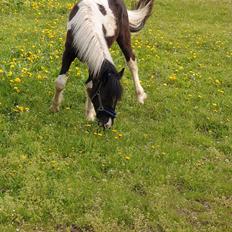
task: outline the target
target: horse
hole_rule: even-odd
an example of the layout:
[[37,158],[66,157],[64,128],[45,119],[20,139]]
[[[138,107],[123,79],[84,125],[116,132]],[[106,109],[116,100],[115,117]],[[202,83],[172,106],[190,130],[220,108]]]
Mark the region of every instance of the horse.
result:
[[86,90],[87,94],[86,105],[86,118],[90,121],[94,121],[96,116],[100,126],[104,128],[109,128],[113,125],[116,114],[115,110],[117,103],[121,98],[122,94],[122,86],[120,82],[124,72],[124,68],[118,72],[112,59],[109,49],[116,40],[126,60],[128,66],[133,78],[137,98],[139,103],[143,104],[147,96],[139,80],[138,69],[136,58],[131,45],[131,33],[135,33],[141,30],[145,24],[152,11],[154,0],[139,0],[134,10],[127,10],[123,0],[81,0],[79,3],[75,4],[70,13],[67,25],[67,32],[64,52],[62,58],[62,66],[59,75],[55,82],[55,92],[50,109],[53,112],[58,112],[63,98],[63,94],[68,78],[67,73],[72,63],[76,57],[82,62],[87,64],[88,68],[89,76],[86,82]]

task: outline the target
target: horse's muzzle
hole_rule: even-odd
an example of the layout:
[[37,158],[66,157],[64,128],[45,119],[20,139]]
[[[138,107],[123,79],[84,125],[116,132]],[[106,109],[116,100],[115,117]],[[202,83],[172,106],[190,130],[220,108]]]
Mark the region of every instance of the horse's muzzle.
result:
[[100,119],[99,118],[98,125],[100,126],[104,128],[104,129],[108,129],[112,127],[113,123],[113,119],[109,117],[108,120],[107,122],[107,120],[103,120],[103,121]]

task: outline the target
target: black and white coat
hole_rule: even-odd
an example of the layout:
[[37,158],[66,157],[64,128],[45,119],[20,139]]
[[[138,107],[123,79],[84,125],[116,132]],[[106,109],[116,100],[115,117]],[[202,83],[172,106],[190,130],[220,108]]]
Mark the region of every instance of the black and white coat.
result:
[[112,58],[109,49],[116,40],[124,55],[133,78],[138,101],[143,104],[147,96],[142,87],[139,80],[138,69],[136,59],[131,47],[131,37],[130,33],[140,31],[143,27],[148,17],[150,16],[153,5],[153,0],[139,0],[135,10],[127,10],[123,0],[82,0],[74,6],[69,16],[69,20],[67,26],[67,36],[63,55],[61,71],[56,81],[56,89],[51,108],[52,112],[58,112],[62,100],[62,96],[67,80],[67,73],[72,62],[76,58],[88,65],[89,72],[89,76],[86,87],[87,87],[86,116],[88,120],[95,120],[95,114],[103,127],[110,127],[113,123],[113,117],[107,114],[98,114],[99,104],[99,100],[93,97],[97,91],[101,92],[101,97],[102,105],[106,106],[114,111],[116,107],[117,100],[120,98],[122,91],[120,80],[124,70],[117,72]]

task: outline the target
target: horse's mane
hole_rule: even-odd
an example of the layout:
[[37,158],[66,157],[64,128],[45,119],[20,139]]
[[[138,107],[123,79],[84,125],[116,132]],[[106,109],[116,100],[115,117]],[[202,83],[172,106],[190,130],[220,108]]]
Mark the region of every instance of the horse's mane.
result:
[[90,0],[81,1],[78,5],[79,7],[75,16],[69,21],[68,25],[68,29],[71,29],[74,37],[73,42],[74,47],[77,51],[79,58],[88,64],[89,69],[92,75],[96,76],[99,72],[104,61],[106,59],[113,63],[112,57],[111,56],[103,33],[102,26],[102,18],[105,18],[99,10],[98,4],[94,1]]

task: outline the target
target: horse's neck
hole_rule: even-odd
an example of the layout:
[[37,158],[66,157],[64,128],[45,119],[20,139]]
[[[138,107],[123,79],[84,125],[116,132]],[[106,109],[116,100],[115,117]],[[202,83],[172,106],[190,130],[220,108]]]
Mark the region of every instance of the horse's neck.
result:
[[73,28],[74,40],[74,45],[78,51],[78,54],[81,59],[88,64],[88,66],[92,73],[96,76],[99,72],[105,60],[107,60],[113,64],[113,61],[105,38],[102,29],[102,22],[104,17],[99,10],[97,3],[89,0],[79,2],[79,9],[77,13],[69,23],[69,28]]

